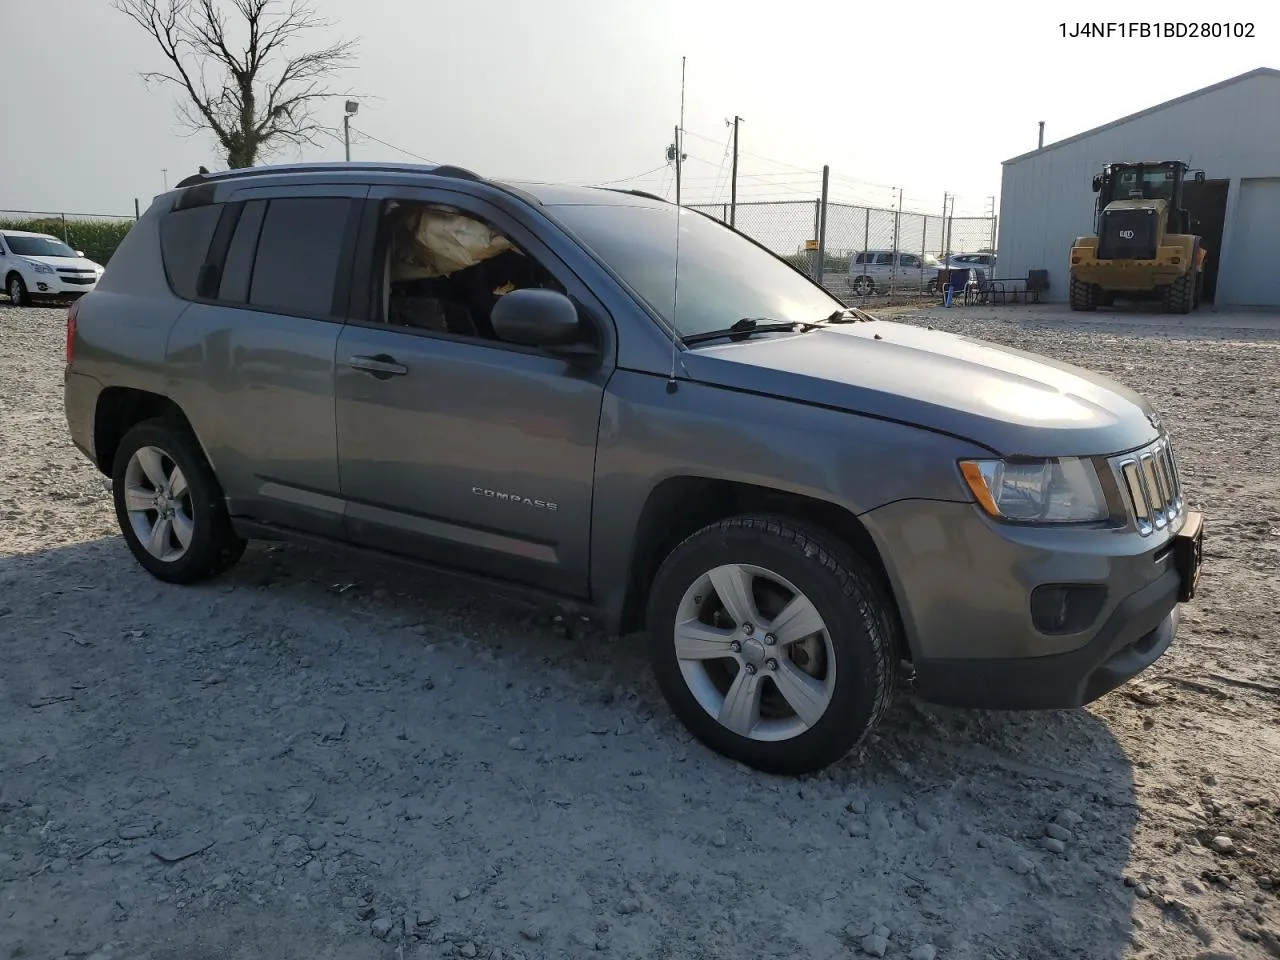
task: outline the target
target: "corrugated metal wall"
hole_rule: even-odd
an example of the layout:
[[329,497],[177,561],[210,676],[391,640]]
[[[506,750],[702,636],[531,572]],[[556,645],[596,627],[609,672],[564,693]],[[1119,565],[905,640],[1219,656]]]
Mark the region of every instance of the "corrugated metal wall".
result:
[[[1067,300],[1069,248],[1074,237],[1092,232],[1094,204],[1091,181],[1106,162],[1177,159],[1189,160],[1193,168],[1204,169],[1209,179],[1230,179],[1217,305],[1245,305],[1241,297],[1256,298],[1257,284],[1242,285],[1230,267],[1233,223],[1242,178],[1280,177],[1280,75],[1266,74],[1251,77],[1066,144],[1047,148],[1003,167],[998,246],[1000,276],[1025,277],[1028,269],[1047,268],[1050,276],[1050,301]],[[1269,247],[1280,248],[1280,222],[1273,222]]]

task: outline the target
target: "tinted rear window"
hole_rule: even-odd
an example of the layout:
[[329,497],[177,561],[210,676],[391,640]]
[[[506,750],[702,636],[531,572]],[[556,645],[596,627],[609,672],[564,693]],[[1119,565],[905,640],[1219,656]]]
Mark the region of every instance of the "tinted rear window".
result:
[[251,282],[249,303],[258,308],[318,317],[330,315],[346,225],[352,201],[338,198],[284,198],[270,201],[262,227]]
[[185,299],[193,299],[196,295],[198,277],[223,208],[221,204],[211,204],[167,213],[161,220],[159,227],[162,258],[168,282],[176,295]]
[[223,267],[218,295],[219,299],[243,304],[248,298],[255,252],[267,205],[266,200],[253,200],[244,205],[228,249]]

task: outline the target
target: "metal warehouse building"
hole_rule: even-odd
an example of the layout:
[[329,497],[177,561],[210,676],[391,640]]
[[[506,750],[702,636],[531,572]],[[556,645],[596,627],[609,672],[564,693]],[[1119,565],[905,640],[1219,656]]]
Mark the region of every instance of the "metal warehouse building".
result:
[[1280,70],[1261,68],[1008,160],[1003,165],[998,244],[998,276],[1025,278],[1029,269],[1047,269],[1050,283],[1047,299],[1065,302],[1069,288],[1068,259],[1073,238],[1094,232],[1092,178],[1109,162],[1183,160],[1206,173],[1204,182],[1186,184],[1184,203],[1196,220],[1207,251],[1204,296],[1218,306],[1280,306],[1280,271],[1276,265],[1276,251],[1280,249]]

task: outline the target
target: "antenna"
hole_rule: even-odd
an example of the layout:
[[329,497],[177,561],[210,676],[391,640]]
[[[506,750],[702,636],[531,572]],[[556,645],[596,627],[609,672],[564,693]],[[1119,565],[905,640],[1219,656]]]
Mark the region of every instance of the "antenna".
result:
[[684,116],[686,57],[682,56],[680,109],[680,119],[676,132],[675,153],[676,175],[676,203],[677,207],[673,291],[672,325],[675,330],[676,335],[672,342],[671,367],[666,389],[668,393],[675,393],[678,387],[676,372],[679,344],[677,317],[678,313],[678,284],[680,239],[682,210],[681,197],[682,139]]

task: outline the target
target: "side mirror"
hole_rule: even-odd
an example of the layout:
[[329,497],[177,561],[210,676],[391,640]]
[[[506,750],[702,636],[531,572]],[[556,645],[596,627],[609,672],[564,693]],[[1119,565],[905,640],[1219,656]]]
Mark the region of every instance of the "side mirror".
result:
[[501,339],[513,343],[544,348],[550,352],[568,358],[581,358],[594,357],[597,351],[585,341],[576,305],[566,296],[556,291],[530,288],[513,291],[501,297],[493,308],[490,319],[495,332]]
[[75,252],[77,256],[82,257],[86,256],[85,255],[84,251],[80,250],[76,250]]
[[1200,183],[1205,181],[1206,177],[1205,171],[1197,171],[1194,176],[1195,182]]
[[1095,193],[1099,192],[1102,186],[1102,178],[1099,176],[1094,176],[1092,183],[1092,189]]

